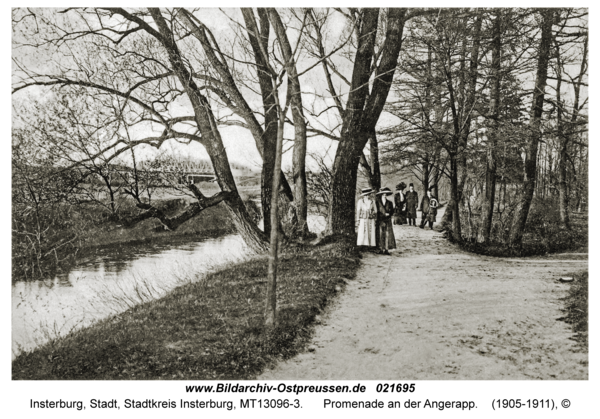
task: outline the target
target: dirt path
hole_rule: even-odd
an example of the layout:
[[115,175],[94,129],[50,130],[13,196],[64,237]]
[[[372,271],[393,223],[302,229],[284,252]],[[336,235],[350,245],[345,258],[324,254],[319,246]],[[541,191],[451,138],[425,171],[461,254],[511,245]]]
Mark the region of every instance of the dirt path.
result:
[[394,226],[398,247],[391,257],[366,253],[357,277],[324,316],[323,322],[317,328],[313,342],[314,351],[302,354],[265,372],[260,379],[587,379],[587,354],[572,352],[574,342],[568,339],[572,334],[569,325],[555,319],[562,317],[560,297],[564,296],[568,286],[556,281],[561,275],[587,268],[587,256],[567,254],[550,257],[512,259],[488,257],[466,253],[442,238],[440,233],[409,226]]

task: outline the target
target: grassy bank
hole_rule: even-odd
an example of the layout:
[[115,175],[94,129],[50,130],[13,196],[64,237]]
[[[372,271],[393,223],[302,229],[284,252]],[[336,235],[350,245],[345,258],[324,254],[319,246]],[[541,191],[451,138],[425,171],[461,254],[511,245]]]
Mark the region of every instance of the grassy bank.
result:
[[[205,210],[200,214],[182,225],[175,231],[166,231],[157,219],[149,219],[132,226],[125,226],[122,221],[111,219],[108,214],[93,206],[66,206],[55,210],[56,214],[44,229],[41,236],[40,244],[32,246],[29,238],[36,233],[17,234],[13,233],[12,264],[12,279],[36,279],[51,276],[58,272],[70,269],[79,260],[94,256],[98,250],[109,247],[114,248],[143,243],[166,244],[218,236],[235,232],[228,211],[220,204]],[[168,216],[173,216],[183,209],[187,203],[183,200],[173,199],[155,200],[155,205],[164,210]],[[69,241],[68,245],[58,247],[56,253],[43,248],[52,248],[53,244]],[[124,217],[130,213],[138,212],[138,208],[132,207],[123,210]]]
[[197,216],[183,224],[175,231],[165,230],[160,222],[154,219],[145,220],[131,227],[126,227],[116,222],[108,223],[95,230],[93,235],[87,238],[83,243],[86,248],[104,247],[117,245],[150,242],[166,242],[182,237],[194,236],[199,237],[215,237],[224,234],[233,233],[235,230],[225,207],[221,205],[205,209]]
[[355,254],[349,253],[341,246],[334,243],[282,256],[279,269],[278,288],[279,325],[275,328],[263,327],[266,289],[267,258],[259,258],[225,268],[198,281],[178,288],[159,300],[137,306],[123,313],[51,342],[31,352],[19,355],[12,363],[12,378],[31,380],[66,379],[252,379],[270,363],[293,356],[305,347],[310,336],[315,317],[344,286],[347,280],[353,279],[359,263]]
[[574,281],[571,285],[567,297],[564,298],[565,308],[563,309],[565,316],[561,319],[572,326],[573,331],[575,334],[574,338],[578,343],[582,350],[587,352],[588,348],[588,271],[573,274]]

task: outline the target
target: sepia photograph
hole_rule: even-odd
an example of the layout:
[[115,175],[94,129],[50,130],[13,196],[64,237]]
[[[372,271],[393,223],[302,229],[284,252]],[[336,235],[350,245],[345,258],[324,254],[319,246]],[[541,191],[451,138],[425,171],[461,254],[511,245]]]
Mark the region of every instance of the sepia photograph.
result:
[[[589,195],[588,88],[588,8],[354,7],[226,7],[42,8],[11,8],[11,381],[133,380],[208,381],[235,386],[315,383],[314,392],[338,392],[336,381],[351,389],[359,379],[371,392],[412,392],[421,380],[525,380],[588,381],[588,199]],[[130,399],[76,403],[65,394],[60,403],[33,396],[22,410],[143,407]],[[320,408],[340,408],[332,396],[320,395]],[[205,406],[223,410],[248,407],[235,396],[232,406]],[[200,408],[164,398],[165,407]],[[298,407],[303,400],[290,393],[290,406]]]

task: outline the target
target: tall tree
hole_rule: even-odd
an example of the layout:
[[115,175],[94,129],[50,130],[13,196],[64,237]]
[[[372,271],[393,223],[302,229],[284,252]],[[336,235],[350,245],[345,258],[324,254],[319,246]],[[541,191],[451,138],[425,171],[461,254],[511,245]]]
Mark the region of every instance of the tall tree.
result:
[[[389,9],[387,13],[385,39],[381,48],[379,57],[374,56],[380,11],[376,9],[362,9],[355,21],[357,36],[357,44],[346,108],[344,112],[340,139],[333,164],[331,208],[329,214],[329,231],[334,234],[354,236],[356,183],[358,166],[366,144],[373,132],[385,104],[391,85],[402,43],[402,34],[408,13],[407,9]],[[369,81],[371,76],[373,70],[372,88],[369,92]]]
[[[569,158],[569,148],[579,128],[578,118],[582,106],[581,99],[581,89],[584,77],[587,72],[587,61],[588,37],[585,31],[580,35],[583,40],[581,61],[578,74],[571,81],[573,85],[573,107],[569,118],[566,102],[562,97],[562,83],[567,74],[565,70],[565,61],[562,55],[560,36],[569,22],[569,16],[572,10],[566,10],[563,19],[558,13],[558,19],[560,27],[553,41],[555,49],[556,65],[556,108],[557,128],[559,149],[558,172],[559,211],[562,227],[570,230],[568,176]],[[572,40],[568,40],[567,45],[571,44]]]
[[[262,126],[241,91],[240,84],[234,77],[227,60],[227,56],[221,49],[210,29],[199,19],[186,9],[180,9],[181,20],[201,44],[211,66],[218,74],[221,80],[216,80],[208,74],[200,77],[210,82],[211,90],[215,92],[222,102],[243,119],[254,139],[258,150],[261,155],[263,162],[261,174],[261,199],[265,234],[270,235],[270,207],[272,179],[275,156],[277,124],[276,110],[269,77],[267,73],[265,59],[260,51],[261,47],[268,51],[270,29],[268,17],[265,10],[259,9],[260,29],[258,27],[251,9],[242,9],[249,40],[253,50],[256,69],[263,103],[264,115],[264,122]],[[286,196],[289,201],[293,200],[293,196],[285,176],[282,172],[279,184],[282,189],[281,194]]]
[[[293,106],[297,106],[301,108],[295,110],[294,123],[300,124],[299,118],[302,114],[301,93],[292,51],[280,17],[274,9],[269,9],[267,12],[272,25],[275,29],[284,58],[282,71],[278,72],[269,61],[269,54],[265,44],[258,43],[258,53],[264,66],[264,70],[270,80],[270,91],[277,117],[277,132],[274,164],[273,169],[274,173],[281,173],[281,168],[283,141],[286,115],[291,102]],[[268,327],[277,324],[277,284],[278,256],[280,237],[280,229],[274,227],[279,225],[279,215],[278,206],[280,201],[278,192],[280,183],[280,176],[273,176],[271,192],[271,216],[270,246],[267,277],[267,293],[266,300],[265,323]],[[282,104],[279,95],[279,90],[283,83],[282,76],[288,72],[288,86],[286,90],[285,100]],[[256,32],[256,27],[253,16],[246,10],[245,17],[247,26]],[[304,131],[296,129],[296,138],[304,136],[304,154],[306,143],[306,130],[304,125]],[[303,115],[301,121],[302,125],[304,121]]]
[[[157,38],[166,50],[172,67],[192,104],[196,123],[202,135],[203,142],[208,152],[220,186],[222,190],[221,195],[236,225],[238,231],[252,248],[265,249],[264,237],[249,215],[240,197],[232,174],[231,169],[215,119],[207,99],[201,92],[190,72],[184,64],[184,60],[176,43],[175,36],[159,9],[150,8],[149,13],[154,21],[158,28],[158,33],[144,22],[134,17],[133,21],[144,27],[145,31]],[[115,13],[127,18],[133,15],[118,8]],[[199,197],[200,203],[208,201]]]
[[[443,38],[448,36],[439,31],[439,42],[447,53],[437,54],[444,59],[441,66],[445,77],[445,81],[449,97],[449,105],[451,113],[452,131],[447,149],[450,159],[450,174],[451,198],[444,218],[452,223],[452,238],[458,241],[462,240],[460,209],[463,190],[467,174],[467,153],[468,139],[471,132],[471,123],[476,97],[478,75],[479,53],[481,37],[481,12],[476,12],[472,32],[472,46],[469,56],[469,70],[463,68],[467,59],[466,35],[463,31],[463,40],[459,62],[461,69],[458,74],[451,71],[454,64],[451,54],[452,48]],[[453,28],[453,24],[447,25],[451,29],[466,29],[467,19],[463,19],[458,28]]]
[[271,189],[273,181],[277,135],[278,117],[274,97],[272,93],[271,79],[267,67],[268,63],[263,56],[262,50],[268,51],[269,47],[270,25],[266,10],[259,8],[258,12],[260,27],[256,22],[252,9],[242,7],[242,12],[249,40],[253,53],[263,106],[264,120],[264,132],[261,138],[263,142],[262,147],[263,164],[261,178],[261,200],[265,233],[270,236],[271,228]]
[[486,157],[485,194],[481,214],[481,221],[477,241],[481,243],[489,242],[492,223],[496,190],[496,183],[497,161],[496,154],[498,135],[500,100],[501,64],[502,42],[502,9],[497,9],[494,11],[495,17],[492,32],[492,60],[490,72],[490,98],[488,116],[487,144]]
[[542,9],[538,12],[541,20],[540,25],[541,33],[539,47],[537,55],[537,67],[529,125],[529,132],[524,152],[523,173],[523,181],[516,208],[514,213],[509,235],[509,243],[513,246],[519,246],[522,240],[526,222],[534,193],[536,180],[538,147],[541,137],[541,124],[550,55],[550,50],[552,42],[552,28],[555,10],[551,9]]
[[[279,232],[279,228],[271,228],[270,237],[270,247],[268,269],[265,324],[271,327],[277,323],[277,278],[278,262]],[[274,96],[278,113],[277,138],[274,168],[275,173],[279,173],[281,169],[282,153],[283,135],[285,124],[285,118],[290,100],[289,95],[286,95],[286,101],[284,106],[280,103],[277,89],[278,87],[278,75],[273,71],[271,71],[273,88],[272,91]],[[280,177],[273,175],[273,180],[271,204],[271,225],[275,226],[279,225],[278,212],[279,197],[277,192],[279,189]]]
[[[295,57],[283,23],[278,13],[273,7],[268,10],[270,20],[275,32],[282,54],[288,77],[288,88],[290,97],[292,114],[294,126],[293,177],[295,205],[298,218],[298,228],[297,232],[302,238],[308,233],[307,220],[307,208],[306,156],[307,142],[307,130],[303,107],[301,87]],[[302,24],[302,31],[305,25],[307,12],[305,13]],[[303,33],[300,33],[299,40],[301,39]]]

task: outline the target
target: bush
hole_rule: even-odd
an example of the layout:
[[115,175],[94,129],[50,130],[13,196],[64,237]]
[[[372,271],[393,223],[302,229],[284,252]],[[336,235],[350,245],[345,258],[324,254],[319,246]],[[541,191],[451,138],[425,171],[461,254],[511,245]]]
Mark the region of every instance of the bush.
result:
[[574,338],[582,349],[587,351],[588,347],[588,272],[582,272],[573,274],[574,280],[569,290],[567,297],[564,298],[565,306],[563,310],[567,315],[560,319],[571,325],[575,334]]
[[476,242],[476,230],[479,225],[479,216],[473,223],[473,230],[468,223],[468,214],[461,214],[461,220],[465,225],[462,232],[463,240],[462,244],[466,249],[475,253],[493,256],[530,256],[576,249],[588,246],[588,231],[587,220],[571,223],[571,229],[566,229],[561,226],[560,215],[557,202],[550,198],[543,199],[535,198],[531,206],[522,240],[521,246],[515,248],[508,245],[508,230],[514,212],[508,209],[501,214],[494,213],[493,227],[490,242],[484,245]]
[[100,211],[93,211],[83,206],[75,206],[65,203],[58,203],[34,209],[17,205],[13,206],[12,223],[12,270],[13,278],[33,279],[54,274],[61,264],[72,263],[80,249],[86,232],[90,227],[104,222],[108,214]]

